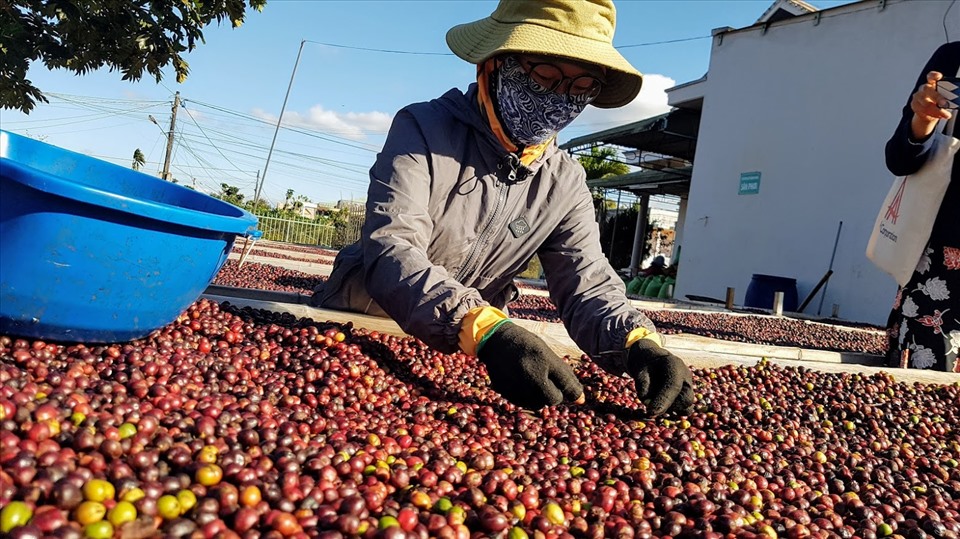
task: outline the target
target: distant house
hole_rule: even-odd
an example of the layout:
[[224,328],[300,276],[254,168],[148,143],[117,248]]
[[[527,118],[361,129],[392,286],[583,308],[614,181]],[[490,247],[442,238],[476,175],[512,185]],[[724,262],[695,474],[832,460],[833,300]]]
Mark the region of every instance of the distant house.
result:
[[310,219],[315,219],[323,210],[328,208],[329,205],[317,203],[304,203],[298,210],[298,216]]
[[365,200],[339,200],[335,206],[337,209],[346,210],[353,212],[361,212],[365,210]]
[[[944,17],[952,2],[915,0],[866,0],[820,11],[804,1],[777,0],[752,27],[714,29],[708,74],[668,90],[668,103],[676,109],[664,115],[578,139],[580,148],[589,143],[612,144],[684,159],[690,166],[638,172],[620,183],[636,193],[672,190],[681,197],[676,240],[682,251],[675,296],[696,295],[722,297],[727,287],[736,288],[736,301],[741,304],[753,273],[796,278],[799,298],[807,297],[833,261],[833,274],[824,293],[824,316],[836,305],[842,318],[884,324],[896,290],[895,282],[866,259],[865,248],[875,216],[893,178],[884,165],[883,147],[896,125],[919,72],[932,52],[945,41],[944,26],[954,41],[960,37],[960,12]],[[817,315],[819,299],[805,312]]]

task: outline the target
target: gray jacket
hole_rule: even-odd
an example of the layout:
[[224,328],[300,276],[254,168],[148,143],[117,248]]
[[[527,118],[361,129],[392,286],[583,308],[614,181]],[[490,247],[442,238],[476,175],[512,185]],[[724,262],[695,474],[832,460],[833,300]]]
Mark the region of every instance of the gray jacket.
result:
[[624,285],[602,254],[592,198],[585,182],[585,172],[580,164],[553,144],[529,170],[502,147],[480,112],[474,83],[465,94],[456,88],[430,102],[410,105],[397,113],[383,148],[371,170],[362,239],[339,252],[330,279],[314,293],[314,306],[389,316],[405,331],[443,353],[457,351],[460,320],[470,309],[487,304],[502,308],[517,296],[512,279],[523,271],[534,254],[539,255],[552,299],[570,336],[590,356],[622,350],[627,333],[640,326],[654,330],[652,323],[627,301]]

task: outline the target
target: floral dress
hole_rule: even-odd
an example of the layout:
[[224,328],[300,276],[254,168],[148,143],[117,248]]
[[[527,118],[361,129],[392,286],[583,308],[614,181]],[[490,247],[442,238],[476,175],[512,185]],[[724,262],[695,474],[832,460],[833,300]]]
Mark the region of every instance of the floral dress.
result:
[[932,247],[928,245],[910,281],[898,290],[895,300],[889,333],[891,350],[907,351],[907,353],[892,357],[892,366],[960,372],[958,357],[960,353],[960,248],[945,246]]

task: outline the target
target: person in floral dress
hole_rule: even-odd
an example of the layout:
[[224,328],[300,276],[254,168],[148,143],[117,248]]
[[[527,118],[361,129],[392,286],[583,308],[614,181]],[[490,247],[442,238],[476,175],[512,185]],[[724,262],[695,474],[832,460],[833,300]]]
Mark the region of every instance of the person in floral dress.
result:
[[[954,157],[951,181],[940,207],[930,239],[910,281],[898,290],[888,325],[889,349],[888,358],[892,366],[960,372],[960,248],[960,165],[957,153]],[[948,131],[956,122],[957,110],[937,92],[937,82],[944,77],[954,77],[960,67],[960,42],[950,42],[940,47],[928,61],[915,86],[896,131],[886,145],[886,161],[889,171],[901,177],[917,172],[933,152],[934,131],[943,119],[948,121]],[[954,137],[960,132],[954,129]]]

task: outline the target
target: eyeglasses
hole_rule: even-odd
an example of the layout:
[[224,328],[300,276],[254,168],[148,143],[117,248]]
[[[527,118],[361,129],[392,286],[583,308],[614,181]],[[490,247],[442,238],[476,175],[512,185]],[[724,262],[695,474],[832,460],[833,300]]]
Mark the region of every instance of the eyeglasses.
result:
[[603,80],[591,75],[581,75],[574,77],[567,77],[559,67],[551,63],[545,62],[537,62],[526,60],[522,61],[518,59],[518,61],[535,84],[534,90],[540,93],[558,93],[564,82],[569,81],[565,94],[571,97],[584,98],[591,100],[597,97],[603,89]]

